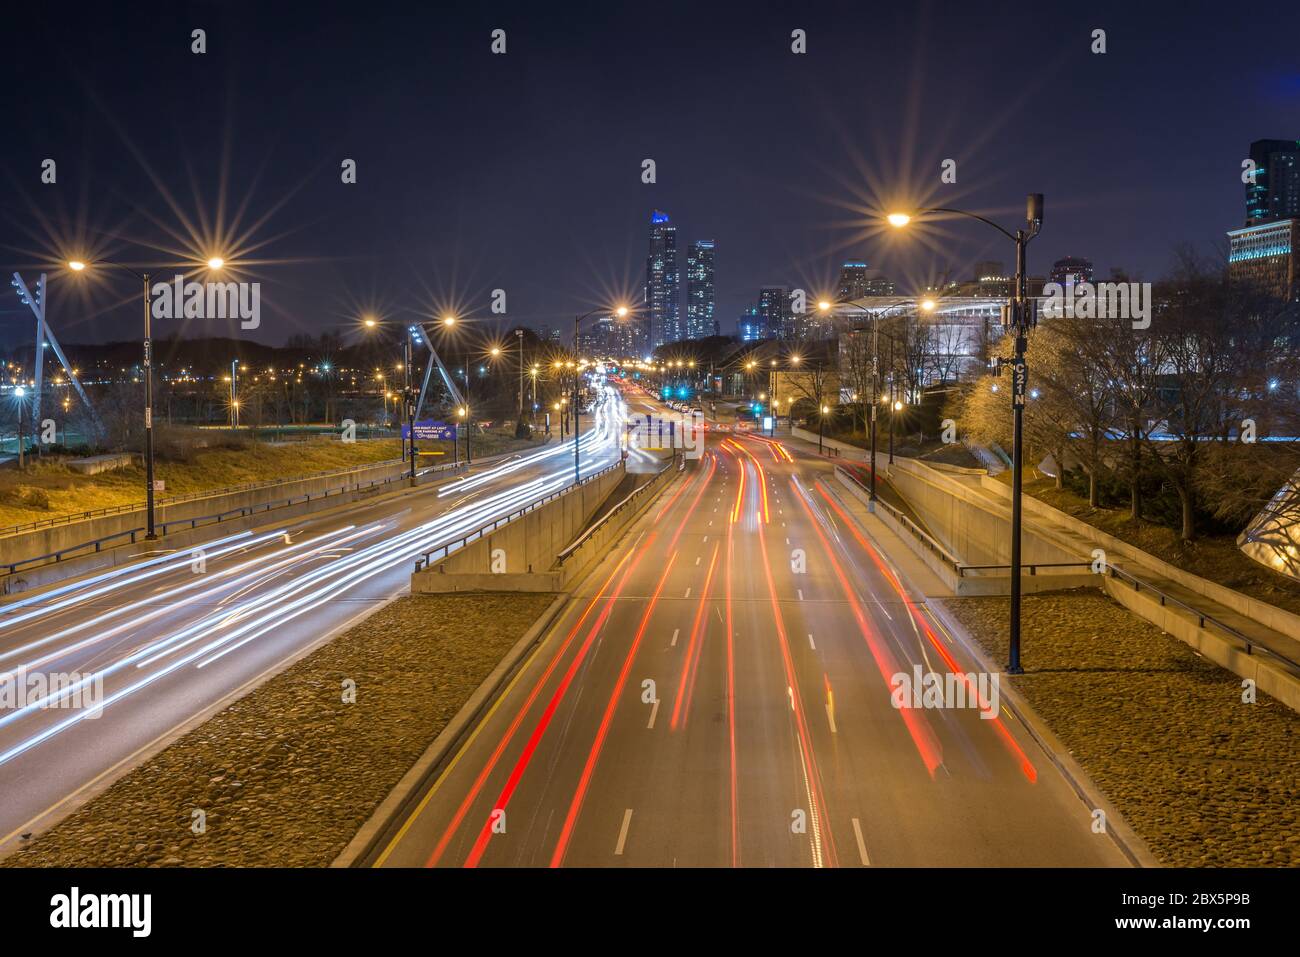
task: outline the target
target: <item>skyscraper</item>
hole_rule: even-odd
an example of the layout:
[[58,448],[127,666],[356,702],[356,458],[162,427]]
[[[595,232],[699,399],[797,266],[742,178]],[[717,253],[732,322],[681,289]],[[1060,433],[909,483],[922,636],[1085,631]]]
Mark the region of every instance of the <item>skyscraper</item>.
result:
[[842,265],[838,284],[837,295],[840,300],[852,300],[865,297],[867,280],[868,264],[864,262],[847,262]]
[[714,281],[715,245],[714,240],[697,240],[691,245],[687,260],[687,305],[686,338],[697,339],[718,334],[715,312]]
[[763,321],[759,315],[756,307],[751,305],[740,318],[737,325],[739,337],[742,342],[753,342],[760,341],[768,337]]
[[1256,140],[1250,146],[1250,158],[1255,164],[1252,183],[1249,177],[1246,184],[1246,226],[1252,226],[1284,219],[1300,217],[1300,140]]
[[656,209],[652,214],[649,252],[646,269],[645,300],[652,345],[656,347],[685,338],[685,331],[681,322],[679,289],[680,281],[676,242],[676,226],[670,223],[668,214]]
[[1229,244],[1228,268],[1230,281],[1287,302],[1300,302],[1300,218],[1288,218],[1256,224],[1228,232]]
[[1067,256],[1054,262],[1049,275],[1049,281],[1057,283],[1063,286],[1085,282],[1092,283],[1094,274],[1094,268],[1092,262],[1084,258]]
[[871,296],[888,296],[895,294],[895,283],[879,275],[872,276],[872,271],[866,262],[845,262],[841,268],[837,292],[837,298],[842,301],[849,301]]
[[1258,140],[1251,143],[1250,157],[1254,164],[1253,176],[1246,181],[1246,226],[1228,232],[1229,246],[1228,269],[1230,281],[1236,285],[1289,302],[1300,302],[1300,140]]
[[790,336],[789,321],[789,302],[786,286],[774,286],[760,288],[757,310],[759,318],[765,331],[765,338],[786,338]]

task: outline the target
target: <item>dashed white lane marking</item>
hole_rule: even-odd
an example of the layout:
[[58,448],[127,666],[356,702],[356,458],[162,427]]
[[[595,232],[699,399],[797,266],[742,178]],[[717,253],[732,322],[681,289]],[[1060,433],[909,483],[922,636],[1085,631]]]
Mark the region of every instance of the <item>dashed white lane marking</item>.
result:
[[810,632],[808,636],[809,643],[812,650],[816,650],[816,648],[813,636]]
[[652,705],[652,708],[647,726],[648,729],[653,729],[660,702],[656,697]]
[[688,587],[685,592],[684,598],[689,598],[691,594],[692,588]]
[[628,808],[625,812],[622,823],[614,854],[617,856],[622,856],[626,841],[633,809]]
[[708,535],[703,536],[703,543],[707,543],[708,539]]
[[[857,846],[863,866],[871,866],[870,861],[865,844],[859,819],[855,817],[852,820]],[[630,809],[628,813],[630,816]]]
[[671,641],[669,646],[675,646],[679,635],[680,629],[675,629],[673,633]]
[[701,557],[696,556],[698,557],[697,558],[694,565],[698,566],[699,565],[701,561]]
[[825,707],[829,722],[831,733],[837,733],[837,729],[832,708],[828,703]]
[[803,594],[801,589],[797,589],[798,598],[799,602],[804,600]]

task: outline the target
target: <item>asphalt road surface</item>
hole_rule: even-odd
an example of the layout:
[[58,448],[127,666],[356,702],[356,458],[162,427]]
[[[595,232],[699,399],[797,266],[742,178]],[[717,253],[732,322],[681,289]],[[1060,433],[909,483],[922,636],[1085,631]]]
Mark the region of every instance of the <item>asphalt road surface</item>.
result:
[[[160,553],[125,566],[39,590],[0,604],[0,679],[25,692],[22,700],[0,702],[0,850],[68,810],[69,802],[107,784],[207,710],[408,589],[415,557],[571,483],[574,470],[571,441],[481,466],[462,478],[346,509],[269,524],[244,533],[215,532],[198,557],[191,548]],[[583,475],[617,462],[624,404],[608,387],[583,426]]]
[[979,668],[946,633],[890,561],[848,518],[852,508],[824,460],[758,437],[712,434],[703,458],[671,487],[579,588],[569,605],[407,817],[384,839],[372,863],[384,866],[696,866],[1125,865],[1110,837],[1092,832],[1092,815],[1015,718],[1004,709],[990,720],[992,700],[967,689],[974,707],[896,708],[891,698],[891,676],[920,669],[940,675],[975,673]]

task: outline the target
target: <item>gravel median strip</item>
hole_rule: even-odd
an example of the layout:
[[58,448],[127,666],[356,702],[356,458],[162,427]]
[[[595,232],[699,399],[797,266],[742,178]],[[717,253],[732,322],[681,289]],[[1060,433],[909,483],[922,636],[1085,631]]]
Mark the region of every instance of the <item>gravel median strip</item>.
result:
[[[247,694],[114,783],[105,792],[3,861],[2,866],[327,866],[506,653],[555,599],[553,594],[499,594],[414,595],[397,600]],[[355,682],[355,703],[346,703],[347,682]],[[196,812],[202,812],[203,832],[196,833]]]
[[[1201,657],[1182,642],[1133,615],[1105,596],[1089,589],[1025,596],[1022,617],[1025,675],[1006,679],[1017,688],[1163,863],[1170,866],[1296,866],[1300,860],[1300,715],[1261,693],[1254,704],[1243,703],[1243,680]],[[1008,601],[1004,598],[944,599],[943,605],[997,662],[1007,660]]]

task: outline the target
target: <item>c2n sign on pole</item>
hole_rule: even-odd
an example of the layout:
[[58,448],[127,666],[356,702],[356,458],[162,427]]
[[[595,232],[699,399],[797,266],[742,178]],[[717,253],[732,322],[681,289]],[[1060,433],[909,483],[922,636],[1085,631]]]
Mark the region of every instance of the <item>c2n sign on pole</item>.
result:
[[[422,440],[454,441],[456,435],[456,425],[437,421],[415,422],[415,439]],[[401,437],[405,440],[410,440],[410,427],[407,423],[401,426]]]

